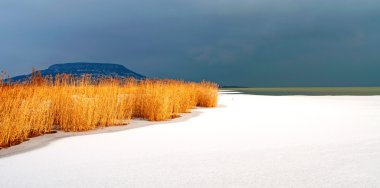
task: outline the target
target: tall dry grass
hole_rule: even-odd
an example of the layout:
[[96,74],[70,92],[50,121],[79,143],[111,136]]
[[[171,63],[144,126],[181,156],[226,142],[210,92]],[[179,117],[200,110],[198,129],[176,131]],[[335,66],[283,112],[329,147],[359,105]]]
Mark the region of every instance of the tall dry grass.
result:
[[31,137],[46,134],[56,130],[71,131],[85,131],[115,125],[124,125],[134,118],[141,118],[153,121],[162,121],[177,117],[180,113],[184,113],[197,106],[206,107],[216,107],[218,97],[218,87],[215,83],[205,82],[198,83],[173,80],[144,80],[103,78],[95,80],[88,76],[77,79],[69,75],[59,75],[54,78],[50,77],[42,78],[39,74],[35,74],[29,82],[21,83],[5,84],[0,77],[0,148],[10,146],[24,141]]

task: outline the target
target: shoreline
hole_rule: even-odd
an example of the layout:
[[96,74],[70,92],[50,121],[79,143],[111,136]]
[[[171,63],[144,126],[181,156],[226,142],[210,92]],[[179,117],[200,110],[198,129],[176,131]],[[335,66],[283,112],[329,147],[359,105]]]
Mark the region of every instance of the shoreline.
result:
[[55,133],[49,134],[45,134],[40,136],[34,137],[17,145],[11,146],[7,148],[0,149],[0,158],[12,157],[13,156],[31,151],[42,148],[47,146],[53,142],[64,138],[80,136],[93,135],[99,134],[110,133],[125,131],[132,129],[134,129],[163,124],[169,124],[173,123],[184,122],[191,118],[199,116],[202,112],[196,109],[204,109],[201,107],[195,107],[191,112],[187,113],[181,113],[179,117],[165,121],[151,121],[140,119],[132,119],[129,124],[125,125],[118,125],[106,127],[88,131],[80,132],[70,132],[58,131]]

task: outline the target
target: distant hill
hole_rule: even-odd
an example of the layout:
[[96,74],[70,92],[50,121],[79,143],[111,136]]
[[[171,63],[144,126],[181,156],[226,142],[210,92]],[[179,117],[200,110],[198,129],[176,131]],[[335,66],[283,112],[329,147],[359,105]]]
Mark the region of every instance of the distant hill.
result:
[[[70,74],[76,77],[79,77],[86,74],[90,74],[93,78],[104,77],[109,77],[111,76],[115,78],[123,78],[132,77],[138,79],[143,79],[147,77],[132,71],[128,69],[122,65],[116,64],[97,63],[79,62],[75,63],[57,64],[51,66],[47,69],[43,70],[40,70],[42,76],[54,76],[58,74]],[[10,79],[14,82],[22,82],[27,80],[31,78],[32,74],[27,74],[29,75],[25,75],[17,76]]]

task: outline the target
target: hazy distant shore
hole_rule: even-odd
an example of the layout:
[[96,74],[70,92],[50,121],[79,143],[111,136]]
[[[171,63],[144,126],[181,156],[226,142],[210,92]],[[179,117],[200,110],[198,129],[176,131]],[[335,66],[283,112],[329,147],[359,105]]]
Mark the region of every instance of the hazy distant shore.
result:
[[260,87],[254,88],[241,88],[236,87],[232,88],[223,88],[221,89],[234,91],[241,92],[245,94],[262,95],[283,96],[294,95],[317,96],[367,96],[380,95],[380,87],[276,87],[258,88]]

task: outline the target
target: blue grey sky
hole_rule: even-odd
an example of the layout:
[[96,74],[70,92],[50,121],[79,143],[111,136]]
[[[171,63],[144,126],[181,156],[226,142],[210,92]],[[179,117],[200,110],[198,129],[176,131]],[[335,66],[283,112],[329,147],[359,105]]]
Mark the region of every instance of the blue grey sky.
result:
[[135,71],[151,77],[175,78],[198,81],[203,79],[215,81],[223,85],[264,86],[380,86],[380,0],[374,0],[154,0],[15,0],[0,0],[0,70],[4,70],[13,76],[28,73],[33,67],[44,69],[53,64],[83,61],[122,64]]

